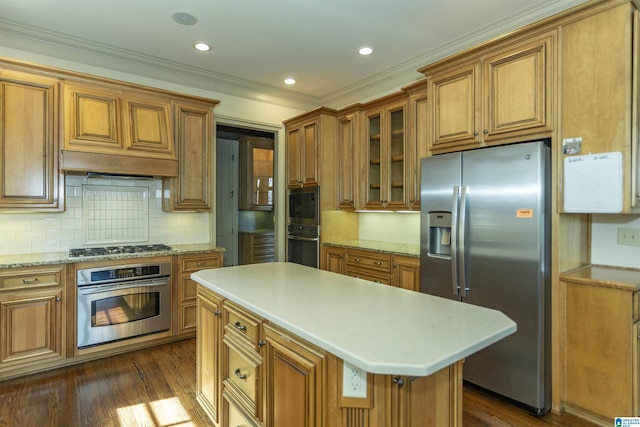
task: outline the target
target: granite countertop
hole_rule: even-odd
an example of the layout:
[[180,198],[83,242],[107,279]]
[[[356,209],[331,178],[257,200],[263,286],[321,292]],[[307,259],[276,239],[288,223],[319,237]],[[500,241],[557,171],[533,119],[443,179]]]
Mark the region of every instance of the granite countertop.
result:
[[291,333],[364,370],[376,374],[427,376],[454,363],[515,332],[516,324],[501,312],[494,310],[380,284],[292,263],[276,262],[202,270],[191,275],[195,281]]
[[349,249],[360,249],[394,255],[398,255],[416,257],[420,256],[420,244],[410,244],[387,242],[367,240],[346,240],[344,241],[324,241],[323,245],[342,247]]
[[569,271],[561,273],[560,278],[582,283],[628,290],[633,292],[640,291],[640,269],[635,269],[611,266],[593,265],[589,265]]
[[148,252],[144,253],[116,254],[102,256],[80,257],[69,257],[68,252],[59,252],[30,254],[8,255],[0,255],[0,268],[10,268],[57,264],[72,263],[91,261],[95,261],[138,258],[143,257],[189,254],[211,252],[225,252],[224,248],[208,244],[190,244],[186,245],[173,245],[172,250],[166,251]]

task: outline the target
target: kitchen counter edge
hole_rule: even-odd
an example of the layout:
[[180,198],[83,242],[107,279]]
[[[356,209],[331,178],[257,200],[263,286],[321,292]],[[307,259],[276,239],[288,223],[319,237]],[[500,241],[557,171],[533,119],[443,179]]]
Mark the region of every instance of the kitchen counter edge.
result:
[[99,261],[124,260],[145,257],[178,255],[202,253],[215,252],[225,252],[225,248],[208,244],[188,244],[184,245],[174,245],[171,250],[130,254],[120,254],[100,256],[82,257],[69,257],[68,252],[60,252],[29,254],[9,255],[0,255],[0,268],[13,268],[60,264],[66,264]]
[[640,269],[636,269],[620,267],[600,265],[586,265],[560,274],[560,279],[587,284],[626,290],[633,292],[640,291]]
[[418,257],[420,256],[420,245],[412,244],[365,240],[347,240],[345,241],[324,241],[322,245],[327,246],[340,247],[348,249],[363,250],[401,256]]

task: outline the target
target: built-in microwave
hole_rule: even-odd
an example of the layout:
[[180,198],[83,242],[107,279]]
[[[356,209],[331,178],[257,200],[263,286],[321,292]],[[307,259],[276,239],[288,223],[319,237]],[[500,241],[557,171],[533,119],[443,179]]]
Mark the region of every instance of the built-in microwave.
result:
[[307,187],[309,188],[289,189],[289,213],[288,222],[289,224],[312,225],[319,225],[320,211],[320,206],[319,187]]

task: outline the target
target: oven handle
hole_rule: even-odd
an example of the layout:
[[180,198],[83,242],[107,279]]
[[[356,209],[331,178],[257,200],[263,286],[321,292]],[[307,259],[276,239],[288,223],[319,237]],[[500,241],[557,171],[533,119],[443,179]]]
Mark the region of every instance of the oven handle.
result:
[[292,235],[288,235],[287,238],[293,240],[312,241],[318,241],[319,238],[317,237],[307,237]]
[[79,289],[79,295],[88,295],[107,292],[143,287],[149,287],[166,286],[171,282],[168,278],[163,280],[140,281],[127,285],[110,285],[94,287],[87,287]]

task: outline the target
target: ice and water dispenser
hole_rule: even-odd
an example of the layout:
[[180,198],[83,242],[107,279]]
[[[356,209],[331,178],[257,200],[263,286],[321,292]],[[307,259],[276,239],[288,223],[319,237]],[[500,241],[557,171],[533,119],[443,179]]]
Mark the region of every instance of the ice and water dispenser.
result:
[[451,256],[451,222],[452,216],[450,212],[436,211],[438,212],[429,212],[429,250],[428,255],[435,256]]

